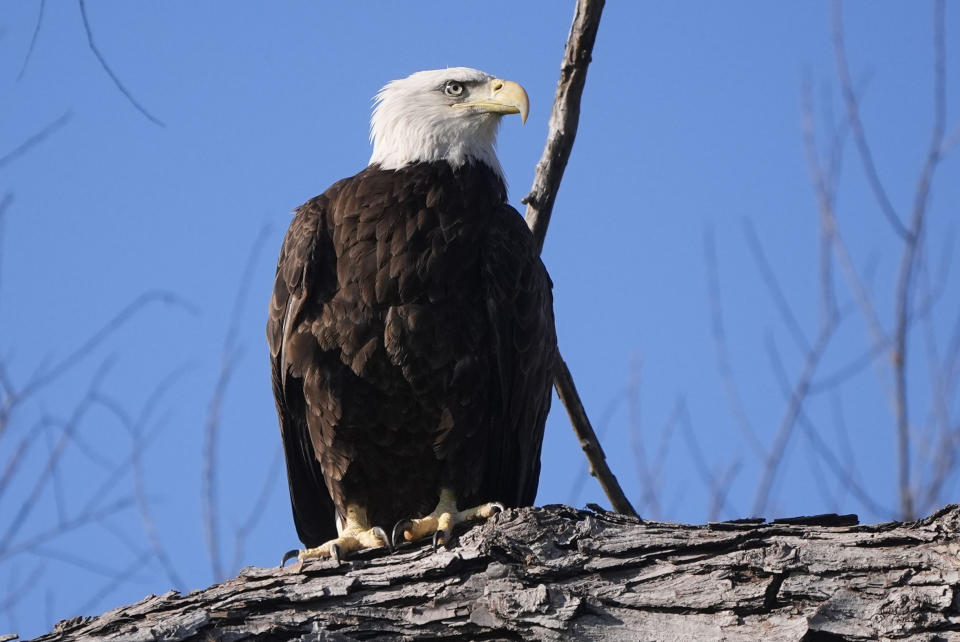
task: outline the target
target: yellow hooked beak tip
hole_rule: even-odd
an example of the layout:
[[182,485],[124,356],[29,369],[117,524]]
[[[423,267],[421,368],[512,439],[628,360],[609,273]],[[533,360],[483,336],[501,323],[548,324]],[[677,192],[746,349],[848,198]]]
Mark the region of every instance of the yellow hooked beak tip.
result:
[[526,92],[520,84],[512,81],[495,78],[488,83],[486,95],[473,100],[453,105],[453,107],[489,113],[508,114],[520,114],[522,124],[526,121],[529,111],[529,100]]

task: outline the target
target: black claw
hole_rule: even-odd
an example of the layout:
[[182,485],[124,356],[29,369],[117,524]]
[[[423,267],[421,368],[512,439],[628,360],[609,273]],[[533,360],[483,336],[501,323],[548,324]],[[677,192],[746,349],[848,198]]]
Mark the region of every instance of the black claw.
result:
[[502,503],[498,502],[492,502],[490,505],[492,509],[496,509],[496,511],[493,515],[504,512],[506,509]]
[[434,532],[432,541],[434,553],[441,547],[446,548],[450,540],[452,533],[448,531],[440,530]]
[[408,519],[397,521],[392,530],[392,534],[391,543],[393,548],[397,549],[403,541],[403,535],[404,531],[413,526],[412,522]]
[[339,566],[341,559],[340,560],[341,553],[339,545],[335,544],[331,544],[330,555],[332,560]]
[[385,545],[389,552],[393,553],[393,545],[391,539],[387,535],[383,528],[376,526],[371,529],[373,533],[383,541]]
[[287,552],[283,555],[282,560],[280,566],[281,568],[285,566],[286,562],[294,558],[298,558],[300,551],[296,549],[294,549]]

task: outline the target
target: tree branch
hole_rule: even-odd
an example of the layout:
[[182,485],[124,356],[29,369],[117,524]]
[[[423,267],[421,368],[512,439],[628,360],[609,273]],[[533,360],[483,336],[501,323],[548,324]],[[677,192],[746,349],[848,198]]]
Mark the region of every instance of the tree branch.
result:
[[511,509],[460,536],[454,549],[435,552],[427,545],[386,555],[382,550],[358,555],[339,567],[329,561],[307,563],[302,570],[247,568],[240,577],[183,596],[173,591],[95,617],[66,620],[35,642],[158,639],[174,642],[214,639],[286,640],[431,639],[563,640],[568,639],[807,640],[952,639],[960,629],[954,598],[958,577],[955,556],[960,529],[960,507],[955,504],[917,523],[858,526],[855,515],[826,515],[773,521],[749,520],[694,526],[647,522],[604,511],[591,512],[562,507]]
[[527,207],[525,218],[534,235],[538,249],[542,249],[559,186],[574,143],[580,115],[580,103],[586,80],[586,76],[605,0],[577,0],[574,18],[567,42],[551,115],[547,143],[540,161],[537,165],[536,175],[530,192],[522,201]]
[[85,0],[78,0],[82,20],[89,47],[104,71],[110,78],[121,93],[142,115],[159,127],[165,127],[165,123],[160,120],[150,112],[138,101],[134,97],[109,65],[95,43],[86,8]]
[[[565,51],[550,121],[546,146],[537,167],[531,191],[522,201],[527,207],[525,219],[534,236],[538,251],[542,250],[553,207],[563,174],[573,146],[579,119],[581,99],[586,79],[586,75],[605,0],[578,0]],[[607,497],[616,511],[628,515],[637,515],[609,468],[567,367],[558,350],[557,356],[558,372],[555,378],[555,386],[559,397],[566,408],[574,429],[590,465],[591,474],[598,479]]]

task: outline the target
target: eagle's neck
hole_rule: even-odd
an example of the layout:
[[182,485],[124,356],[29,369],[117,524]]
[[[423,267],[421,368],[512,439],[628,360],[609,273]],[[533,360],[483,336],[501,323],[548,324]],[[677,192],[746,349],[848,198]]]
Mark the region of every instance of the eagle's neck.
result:
[[436,192],[438,186],[443,186],[442,192],[454,202],[465,200],[482,207],[491,207],[507,203],[507,188],[502,176],[493,170],[489,165],[471,159],[455,169],[448,161],[416,162],[397,168],[385,168],[376,163],[369,165],[358,177],[370,172],[388,171],[399,180],[404,181],[413,189],[421,191],[421,198],[427,198],[428,194]]
[[453,121],[438,119],[435,123],[418,115],[407,116],[402,112],[377,111],[371,124],[371,136],[374,146],[369,164],[388,170],[395,170],[415,164],[445,161],[455,170],[469,163],[486,165],[503,181],[503,172],[495,152],[495,144],[500,118],[492,115],[488,118],[458,119]]

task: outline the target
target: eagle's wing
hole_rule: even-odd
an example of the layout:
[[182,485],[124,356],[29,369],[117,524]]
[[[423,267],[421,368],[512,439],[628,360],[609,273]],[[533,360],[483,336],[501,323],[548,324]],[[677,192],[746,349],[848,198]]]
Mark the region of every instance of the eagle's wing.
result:
[[316,458],[307,423],[307,404],[304,393],[304,380],[316,366],[317,342],[310,330],[310,323],[323,303],[329,301],[336,289],[336,262],[331,239],[327,230],[326,217],[331,190],[299,207],[289,228],[280,253],[267,326],[267,333],[271,356],[273,388],[281,427],[294,520],[299,537],[307,547],[313,547],[337,536],[335,517],[336,511],[325,484],[320,464]]
[[551,400],[551,388],[555,371],[556,339],[553,313],[552,284],[536,250],[533,238],[522,217],[511,206],[503,206],[496,214],[486,236],[481,259],[482,280],[493,354],[494,381],[492,421],[480,494],[483,500],[497,499],[514,506],[532,505],[536,495],[540,469],[540,454],[545,423]]

